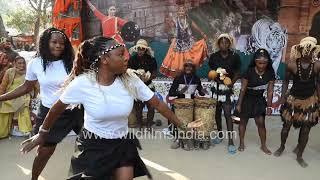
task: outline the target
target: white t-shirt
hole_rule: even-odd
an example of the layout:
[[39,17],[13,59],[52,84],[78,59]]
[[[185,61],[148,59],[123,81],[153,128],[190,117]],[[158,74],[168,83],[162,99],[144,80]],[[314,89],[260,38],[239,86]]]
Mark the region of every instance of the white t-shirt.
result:
[[[133,106],[134,98],[125,87],[120,78],[116,78],[112,85],[106,86],[100,85],[96,82],[90,79],[88,75],[80,75],[73,80],[65,89],[60,99],[65,104],[83,104],[85,112],[84,119],[84,128],[93,133],[101,137],[108,139],[114,139],[122,137],[128,133],[128,118]],[[144,101],[148,101],[153,97],[154,93],[140,80],[131,84],[136,91],[138,95],[137,99]]]
[[59,99],[59,95],[58,92],[61,88],[67,76],[67,72],[66,71],[62,60],[55,61],[51,62],[49,66],[46,67],[46,71],[44,73],[44,71],[41,58],[37,57],[38,58],[35,58],[29,62],[27,67],[25,79],[29,81],[33,81],[38,80],[38,81],[40,85],[40,94],[41,102],[45,107],[50,108],[51,108],[54,103]]

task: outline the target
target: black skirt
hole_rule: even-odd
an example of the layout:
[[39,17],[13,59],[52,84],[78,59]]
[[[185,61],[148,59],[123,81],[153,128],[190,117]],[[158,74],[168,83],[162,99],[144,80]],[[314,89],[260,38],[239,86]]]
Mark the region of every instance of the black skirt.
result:
[[134,177],[144,176],[147,175],[151,179],[152,179],[151,175],[139,155],[137,148],[141,149],[139,141],[132,134],[128,134],[128,135],[120,139],[105,139],[98,136],[92,133],[85,129],[79,134],[76,140],[75,152],[71,160],[70,175],[68,179],[71,180],[83,180],[87,179],[102,180],[111,180],[115,170],[118,168],[126,166],[133,166],[134,170]]
[[262,96],[249,95],[245,95],[241,107],[241,112],[239,113],[239,117],[242,118],[253,118],[257,117],[264,116],[266,115],[266,111],[267,103],[264,97]]

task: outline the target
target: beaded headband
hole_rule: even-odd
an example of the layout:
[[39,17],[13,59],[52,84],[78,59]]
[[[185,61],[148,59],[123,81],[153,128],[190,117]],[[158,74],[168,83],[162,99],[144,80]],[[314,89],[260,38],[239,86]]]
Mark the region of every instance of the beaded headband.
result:
[[123,47],[126,45],[122,44],[117,44],[115,45],[114,45],[108,48],[102,52],[102,55],[106,54],[111,51],[119,47]]
[[65,34],[59,31],[51,31],[51,35],[53,33],[58,33],[62,35],[63,35],[64,38],[66,39],[66,38]]
[[96,59],[95,59],[94,63],[97,63],[101,57],[102,56],[115,49],[119,47],[125,47],[125,45],[123,44],[118,44],[114,45],[110,47],[103,51],[101,55]]
[[[258,58],[259,56],[262,57],[267,57],[267,53],[266,50],[262,49],[260,50],[259,50],[258,54]],[[267,61],[268,61],[268,59],[264,60]]]

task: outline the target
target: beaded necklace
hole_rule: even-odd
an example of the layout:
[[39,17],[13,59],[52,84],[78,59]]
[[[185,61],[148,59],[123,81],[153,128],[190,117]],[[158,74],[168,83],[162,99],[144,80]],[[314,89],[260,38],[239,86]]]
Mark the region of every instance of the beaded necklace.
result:
[[298,64],[298,73],[300,80],[309,80],[311,77],[311,75],[313,71],[314,62],[311,62],[310,67],[309,65],[310,69],[309,74],[307,79],[303,79],[302,77],[301,68],[301,61],[300,60],[296,60],[298,61],[297,66]]

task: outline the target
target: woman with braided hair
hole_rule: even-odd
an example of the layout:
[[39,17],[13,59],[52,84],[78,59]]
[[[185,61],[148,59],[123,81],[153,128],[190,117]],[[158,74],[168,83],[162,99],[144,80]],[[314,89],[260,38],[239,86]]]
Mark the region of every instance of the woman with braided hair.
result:
[[[319,120],[319,109],[320,89],[319,84],[320,66],[320,62],[316,60],[320,54],[320,47],[317,43],[316,39],[312,37],[306,37],[301,40],[299,45],[293,46],[291,50],[291,61],[287,64],[286,77],[282,86],[281,105],[282,103],[281,111],[281,115],[283,123],[283,127],[281,133],[281,147],[273,154],[276,156],[280,156],[283,152],[285,148],[285,144],[292,124],[296,128],[300,128],[298,143],[293,152],[297,155],[296,161],[303,167],[307,167],[307,164],[302,157],[303,152],[307,144],[311,128],[317,124]],[[287,92],[288,88],[289,80],[293,80],[293,84],[290,92]]]
[[[266,154],[271,155],[271,151],[267,148],[266,143],[266,138],[265,117],[266,115],[270,116],[272,112],[271,107],[273,94],[273,90],[275,78],[275,74],[272,65],[272,61],[268,52],[266,49],[258,49],[255,53],[251,63],[246,73],[242,76],[241,83],[241,89],[236,110],[239,114],[240,120],[239,128],[240,144],[238,150],[240,152],[245,150],[244,140],[246,129],[247,123],[250,118],[254,118],[255,122],[257,126],[260,139],[261,145],[260,149]],[[267,102],[263,95],[266,90],[267,92]]]
[[59,99],[50,110],[38,134],[24,142],[23,152],[28,152],[45,141],[52,126],[59,116],[69,104],[83,104],[85,112],[84,119],[84,127],[76,141],[77,147],[74,155],[71,161],[71,179],[132,179],[135,177],[147,175],[152,178],[143,162],[139,156],[137,149],[140,146],[138,141],[132,134],[128,134],[128,117],[133,107],[134,99],[145,101],[158,110],[164,116],[183,129],[200,127],[203,122],[197,121],[187,124],[182,123],[167,106],[157,98],[154,94],[132,70],[127,70],[128,60],[124,57],[125,49],[124,44],[119,44],[114,39],[105,37],[96,37],[92,39],[84,41],[79,47],[78,54],[75,61],[72,72]]
[[[40,38],[37,57],[30,61],[27,66],[25,78],[25,82],[12,91],[0,96],[0,101],[4,101],[14,99],[30,92],[33,90],[37,82],[39,82],[40,88],[40,94],[41,104],[37,115],[35,133],[38,133],[40,127],[50,108],[59,97],[57,93],[63,84],[68,75],[71,71],[74,57],[73,49],[69,40],[63,31],[53,28],[49,28],[44,31]],[[50,133],[47,133],[47,139],[37,148],[37,155],[34,160],[32,171],[32,180],[37,180],[42,171],[46,165],[51,156],[54,152],[57,144],[62,141],[63,138],[68,135],[71,130],[78,133],[82,127],[83,117],[82,112],[77,108],[64,110],[57,122],[52,126]]]

